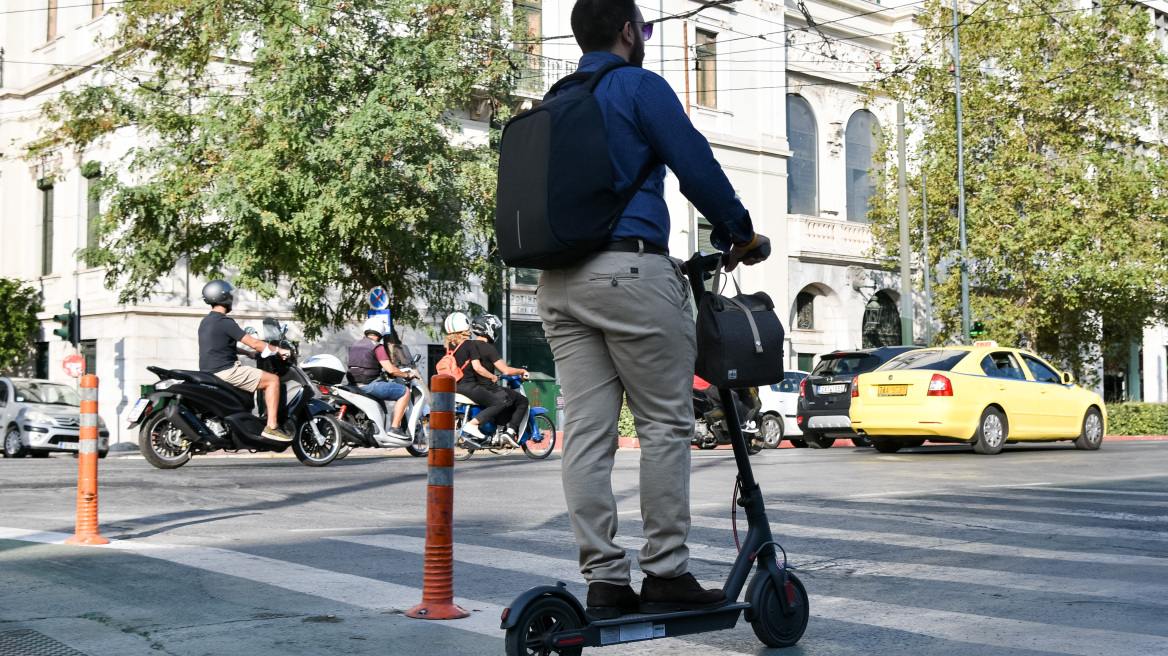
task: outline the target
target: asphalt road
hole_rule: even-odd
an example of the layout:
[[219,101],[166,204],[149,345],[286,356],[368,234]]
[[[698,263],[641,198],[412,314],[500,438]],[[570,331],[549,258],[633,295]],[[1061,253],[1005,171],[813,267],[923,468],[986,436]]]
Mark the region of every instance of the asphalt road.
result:
[[[421,599],[426,461],[405,456],[352,458],[313,470],[286,458],[199,458],[177,471],[157,471],[138,458],[101,460],[101,526],[113,547],[83,548],[54,544],[73,531],[76,459],[0,459],[0,655],[33,656],[32,640],[58,641],[87,656],[183,655],[502,654],[499,612],[522,589],[559,579],[584,595],[559,481],[559,454],[546,461],[480,455],[456,465],[455,594],[473,617],[452,622],[418,621],[401,614]],[[695,655],[758,654],[991,654],[998,656],[1053,654],[1168,654],[1168,442],[1106,442],[1100,452],[1077,452],[1071,445],[1013,446],[990,458],[955,446],[930,446],[889,455],[853,448],[765,451],[752,459],[766,496],[773,528],[811,594],[811,620],[801,644],[786,650],[764,650],[746,622],[724,632],[626,645],[587,653]],[[723,579],[735,552],[728,511],[735,467],[728,451],[693,452],[692,571],[706,583]],[[640,546],[637,477],[639,451],[619,452],[614,484],[623,510],[618,542],[632,550]]]

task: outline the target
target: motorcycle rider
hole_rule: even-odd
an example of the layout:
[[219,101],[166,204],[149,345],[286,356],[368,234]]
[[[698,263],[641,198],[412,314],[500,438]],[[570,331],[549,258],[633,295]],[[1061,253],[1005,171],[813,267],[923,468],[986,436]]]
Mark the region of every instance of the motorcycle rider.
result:
[[[477,442],[486,438],[479,426],[489,422],[510,408],[512,413],[507,426],[501,428],[500,434],[514,446],[518,446],[517,431],[528,410],[528,399],[516,390],[501,387],[496,384],[500,377],[493,372],[497,368],[503,375],[522,376],[525,380],[530,376],[526,369],[511,367],[505,363],[493,344],[497,338],[503,323],[494,314],[477,315],[470,323],[471,339],[464,343],[455,353],[456,365],[466,373],[457,385],[457,392],[473,400],[481,409],[478,415],[463,426],[463,431]],[[465,369],[469,362],[470,370]]]
[[[262,433],[262,438],[291,443],[292,438],[278,429],[278,406],[281,386],[278,375],[251,367],[243,367],[236,357],[241,354],[251,357],[267,357],[275,353],[286,358],[290,353],[284,349],[273,349],[269,344],[245,332],[235,321],[226,316],[232,308],[234,287],[225,280],[218,279],[209,282],[202,288],[203,301],[212,306],[210,313],[203,319],[198,330],[199,348],[199,370],[211,374],[233,386],[251,393],[260,388],[265,392],[267,426]],[[238,348],[237,343],[242,343],[257,353]]]
[[393,401],[394,405],[391,426],[386,430],[395,437],[409,439],[407,435],[399,428],[408,404],[407,386],[394,382],[378,380],[383,371],[391,377],[407,379],[418,377],[416,372],[405,373],[394,365],[381,341],[383,337],[388,331],[388,321],[384,314],[368,318],[363,327],[365,335],[349,348],[349,372],[362,391],[370,396],[386,402]]

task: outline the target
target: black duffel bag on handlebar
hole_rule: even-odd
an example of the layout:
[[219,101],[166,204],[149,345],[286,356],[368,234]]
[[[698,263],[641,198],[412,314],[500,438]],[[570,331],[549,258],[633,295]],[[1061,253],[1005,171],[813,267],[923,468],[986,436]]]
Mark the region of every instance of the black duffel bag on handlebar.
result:
[[[724,296],[713,291],[704,293],[699,303],[696,334],[697,348],[696,374],[713,385],[728,388],[758,387],[782,382],[784,375],[783,361],[785,332],[769,296],[762,292],[744,295],[735,280],[736,297]],[[720,266],[714,277],[714,290],[719,290]]]

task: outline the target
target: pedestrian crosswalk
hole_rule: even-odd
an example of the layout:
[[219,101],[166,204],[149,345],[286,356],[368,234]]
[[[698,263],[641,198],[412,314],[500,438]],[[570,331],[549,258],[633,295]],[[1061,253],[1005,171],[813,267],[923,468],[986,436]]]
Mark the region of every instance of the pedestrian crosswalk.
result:
[[[920,494],[829,500],[768,499],[772,528],[810,592],[812,620],[801,644],[805,654],[927,653],[1013,655],[1074,654],[1164,655],[1168,653],[1168,536],[1168,514],[1158,493],[1060,487],[1024,487],[974,495]],[[110,548],[372,610],[396,613],[418,604],[425,539],[417,526],[391,531],[376,529],[298,534],[309,551],[333,553],[337,557],[319,565],[259,549],[172,546],[133,541],[114,542]],[[574,537],[562,515],[554,520],[487,531],[455,529],[455,603],[474,611],[469,619],[434,624],[436,631],[469,632],[502,643],[497,617],[512,597],[531,585],[563,580],[575,594],[583,596],[586,584],[577,567]],[[706,585],[717,585],[736,556],[729,516],[704,507],[692,517],[691,569]],[[759,654],[761,647],[744,621],[733,631],[621,647],[620,654]],[[639,516],[624,513],[616,541],[633,556],[642,543]],[[0,529],[0,538],[56,543],[67,536],[30,530]],[[746,531],[740,513],[738,530]]]

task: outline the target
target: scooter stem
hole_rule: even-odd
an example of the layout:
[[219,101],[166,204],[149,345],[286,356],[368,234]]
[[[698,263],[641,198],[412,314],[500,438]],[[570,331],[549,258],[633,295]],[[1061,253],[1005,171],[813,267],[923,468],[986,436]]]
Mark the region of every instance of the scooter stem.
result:
[[724,416],[735,458],[741,487],[744,491],[753,489],[756,485],[749,459],[748,448],[741,430],[740,419],[737,412],[733,390],[723,387],[719,387],[719,394],[723,408]]

